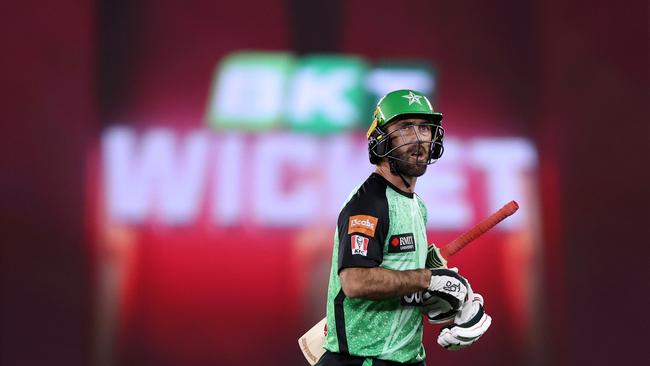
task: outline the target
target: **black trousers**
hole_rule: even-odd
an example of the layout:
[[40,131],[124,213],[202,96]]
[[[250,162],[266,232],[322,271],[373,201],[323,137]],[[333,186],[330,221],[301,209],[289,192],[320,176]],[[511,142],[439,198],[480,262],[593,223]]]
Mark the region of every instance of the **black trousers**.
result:
[[[362,366],[367,357],[354,356],[326,351],[315,366]],[[427,366],[424,361],[417,363],[401,363],[377,359],[372,359],[372,366],[406,366],[404,365],[413,366]]]

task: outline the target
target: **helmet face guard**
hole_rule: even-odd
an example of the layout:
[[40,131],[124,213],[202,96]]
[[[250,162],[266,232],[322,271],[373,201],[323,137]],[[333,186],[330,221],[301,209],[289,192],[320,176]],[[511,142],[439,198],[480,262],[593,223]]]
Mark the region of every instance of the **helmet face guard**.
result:
[[[444,130],[441,124],[442,114],[433,110],[432,106],[427,97],[419,92],[411,90],[395,90],[380,99],[373,114],[373,121],[367,133],[370,162],[377,165],[383,157],[411,164],[424,165],[432,164],[440,158],[444,151],[443,142]],[[422,159],[418,155],[415,162],[406,160],[396,156],[397,150],[404,151],[418,150],[428,144],[429,154]],[[388,133],[386,127],[390,124],[407,118],[417,118],[426,120],[426,123],[414,124],[408,124]],[[430,136],[423,136],[426,130],[418,130],[425,127],[429,128]],[[416,145],[414,149],[407,145]]]
[[[420,165],[429,165],[435,163],[442,155],[444,151],[443,141],[444,137],[444,128],[438,123],[427,122],[418,124],[408,124],[394,130],[389,133],[385,133],[377,128],[378,130],[374,137],[371,137],[369,143],[369,149],[371,156],[371,163],[374,159],[377,163],[382,158],[387,158],[411,164]],[[399,157],[398,150],[409,152],[416,155],[415,161],[403,159]],[[429,148],[427,154],[421,157],[421,149],[425,149],[425,146]],[[421,129],[429,129],[426,133]]]

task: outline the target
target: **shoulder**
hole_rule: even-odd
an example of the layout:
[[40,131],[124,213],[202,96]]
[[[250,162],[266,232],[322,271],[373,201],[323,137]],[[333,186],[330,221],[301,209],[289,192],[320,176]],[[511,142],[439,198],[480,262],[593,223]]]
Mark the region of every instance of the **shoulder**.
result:
[[351,214],[364,213],[379,216],[387,215],[388,207],[386,195],[386,185],[384,181],[378,178],[373,174],[362,184],[358,188],[352,195],[341,211],[341,215],[345,215],[347,216]]
[[364,234],[370,237],[374,237],[377,228],[381,234],[387,231],[389,224],[389,208],[386,193],[386,185],[383,180],[379,179],[373,174],[354,192],[339,214],[338,221],[339,232],[345,232],[349,233],[356,232]]
[[423,199],[417,194],[413,195],[415,196],[417,202],[421,209],[424,209],[426,212],[426,205]]

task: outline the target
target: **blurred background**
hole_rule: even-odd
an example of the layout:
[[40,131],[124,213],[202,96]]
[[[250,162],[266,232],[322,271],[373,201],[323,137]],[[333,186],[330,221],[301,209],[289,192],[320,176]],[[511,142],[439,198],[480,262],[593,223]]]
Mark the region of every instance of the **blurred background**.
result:
[[325,298],[336,217],[349,192],[371,173],[364,133],[378,97],[398,87],[424,91],[444,117],[446,154],[418,182],[417,191],[429,206],[428,239],[442,246],[513,198],[520,202],[520,211],[451,259],[485,297],[494,325],[480,342],[461,352],[447,352],[436,346],[437,327],[425,326],[428,365],[546,365],[642,363],[641,350],[646,341],[648,198],[648,2],[578,1],[279,1],[222,3],[213,1],[112,1],[43,3],[30,1],[4,6],[2,28],[3,128],[0,224],[2,231],[2,328],[0,361],[1,365],[306,365],[296,339],[325,315]]

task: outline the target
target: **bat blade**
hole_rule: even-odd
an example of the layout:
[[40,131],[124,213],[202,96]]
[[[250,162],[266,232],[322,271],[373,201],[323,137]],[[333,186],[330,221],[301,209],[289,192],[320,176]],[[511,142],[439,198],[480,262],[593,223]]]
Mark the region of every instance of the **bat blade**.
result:
[[326,336],[326,318],[324,318],[320,321],[304,334],[298,341],[300,348],[304,356],[311,366],[315,365],[325,352],[323,346]]

